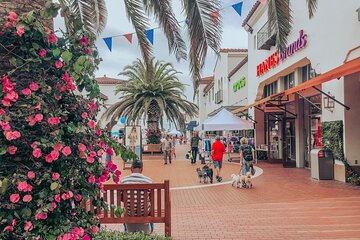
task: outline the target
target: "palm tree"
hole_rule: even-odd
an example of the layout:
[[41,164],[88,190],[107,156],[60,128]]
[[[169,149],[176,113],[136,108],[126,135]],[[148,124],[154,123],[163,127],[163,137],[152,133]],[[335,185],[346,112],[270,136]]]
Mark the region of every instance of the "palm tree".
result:
[[[288,34],[292,28],[292,18],[290,4],[290,0],[268,0],[268,16],[270,28],[273,29],[276,35],[276,45],[280,51],[286,49],[287,44]],[[313,17],[317,7],[318,0],[306,0],[308,8],[309,18]]]
[[184,112],[191,117],[196,116],[198,109],[196,105],[186,100],[184,95],[185,85],[180,82],[177,76],[179,72],[175,70],[171,64],[160,61],[156,61],[152,58],[150,61],[153,70],[152,79],[149,79],[149,73],[143,61],[138,59],[130,65],[126,66],[120,75],[126,76],[129,80],[124,84],[117,86],[116,93],[122,94],[118,102],[108,108],[101,118],[101,121],[110,120],[108,127],[111,129],[117,122],[120,116],[126,117],[128,124],[137,122],[142,119],[147,121],[148,130],[159,130],[159,125],[163,126],[163,119],[164,113],[168,120],[174,123],[176,127],[184,128],[185,124]]

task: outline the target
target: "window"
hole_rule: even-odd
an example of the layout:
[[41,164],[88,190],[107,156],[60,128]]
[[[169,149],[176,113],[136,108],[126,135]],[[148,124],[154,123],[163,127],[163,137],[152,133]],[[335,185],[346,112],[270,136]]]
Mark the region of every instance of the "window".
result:
[[253,38],[254,49],[256,49],[257,43],[257,39],[255,34]]
[[277,81],[274,82],[267,85],[265,85],[264,90],[264,97],[267,97],[276,93],[277,93]]
[[305,82],[309,80],[310,78],[311,80],[311,75],[310,77],[311,71],[311,64],[309,64],[301,68],[302,76],[302,82]]
[[284,89],[286,90],[291,88],[295,86],[295,76],[294,72],[284,77]]
[[210,92],[206,93],[208,94],[208,99],[210,103],[211,101],[211,97]]

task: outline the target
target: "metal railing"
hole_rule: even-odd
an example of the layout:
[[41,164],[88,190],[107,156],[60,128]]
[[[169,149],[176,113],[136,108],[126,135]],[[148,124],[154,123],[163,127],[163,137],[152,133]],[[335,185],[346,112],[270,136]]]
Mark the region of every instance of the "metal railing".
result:
[[271,46],[275,46],[276,41],[275,40],[275,31],[270,27],[269,22],[266,22],[262,28],[257,32],[257,48],[260,49],[270,50]]

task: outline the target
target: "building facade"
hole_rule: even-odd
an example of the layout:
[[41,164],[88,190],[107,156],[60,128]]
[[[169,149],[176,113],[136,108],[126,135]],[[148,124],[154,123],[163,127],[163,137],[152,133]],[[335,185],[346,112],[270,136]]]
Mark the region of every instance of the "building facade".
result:
[[[313,18],[308,18],[308,11],[306,1],[300,1],[290,0],[293,20],[292,30],[288,33],[288,46],[283,52],[279,52],[275,46],[276,38],[268,23],[268,5],[257,2],[253,7],[243,23],[243,27],[248,31],[248,101],[250,105],[244,108],[237,109],[233,113],[239,113],[246,110],[256,118],[256,147],[266,146],[270,161],[281,162],[287,167],[311,167],[310,160],[310,153],[312,149],[322,147],[321,127],[325,122],[342,121],[344,126],[344,150],[345,158],[349,164],[355,166],[360,164],[359,149],[355,146],[360,146],[360,129],[357,125],[357,118],[360,112],[360,75],[359,71],[346,76],[324,81],[313,87],[311,81],[318,79],[340,66],[345,66],[344,62],[349,50],[356,48],[360,45],[360,19],[358,13],[360,2],[356,0],[350,0],[343,4],[336,0],[318,0],[318,8]],[[360,48],[350,53],[348,61],[358,58],[360,54]],[[334,8],[337,14],[334,16]]]

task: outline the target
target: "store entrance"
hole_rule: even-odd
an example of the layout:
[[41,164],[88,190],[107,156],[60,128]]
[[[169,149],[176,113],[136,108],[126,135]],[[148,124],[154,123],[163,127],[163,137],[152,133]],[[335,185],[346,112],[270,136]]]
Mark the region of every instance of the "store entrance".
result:
[[296,146],[295,125],[295,118],[286,118],[285,122],[284,131],[284,137],[283,150],[284,154],[283,163],[284,167],[296,167]]

